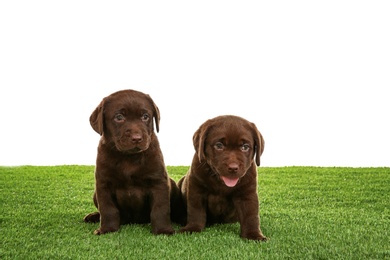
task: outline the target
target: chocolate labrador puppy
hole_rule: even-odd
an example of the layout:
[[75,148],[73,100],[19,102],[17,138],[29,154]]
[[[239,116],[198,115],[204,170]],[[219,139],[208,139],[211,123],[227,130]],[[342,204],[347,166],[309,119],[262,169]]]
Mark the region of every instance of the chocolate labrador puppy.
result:
[[176,184],[167,174],[162,154],[157,137],[154,132],[153,118],[158,133],[160,116],[158,108],[149,95],[133,90],[122,90],[105,97],[90,116],[90,123],[92,127],[101,137],[98,148],[95,172],[95,189],[93,200],[98,212],[91,213],[84,217],[85,222],[100,222],[100,227],[93,233],[98,235],[118,231],[120,224],[133,223],[151,223],[153,234],[173,234],[174,230],[171,224],[171,209],[180,197],[180,192]]
[[267,240],[260,230],[259,203],[257,189],[257,168],[260,164],[260,157],[264,149],[264,139],[254,124],[240,117],[229,115],[212,118],[202,124],[193,136],[193,142],[195,149],[195,154],[190,168],[186,175],[181,178],[178,184],[187,208],[187,223],[179,232],[200,232],[208,225],[216,223],[225,223],[240,222],[240,236],[245,239],[256,240]]

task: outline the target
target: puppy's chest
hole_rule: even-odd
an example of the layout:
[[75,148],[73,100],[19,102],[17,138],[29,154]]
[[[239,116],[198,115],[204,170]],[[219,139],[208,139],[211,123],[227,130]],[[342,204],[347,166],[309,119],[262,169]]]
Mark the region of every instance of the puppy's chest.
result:
[[123,185],[129,186],[137,186],[135,187],[152,185],[155,180],[160,178],[164,173],[164,168],[155,166],[156,167],[151,168],[146,165],[142,163],[136,163],[132,161],[122,161],[117,163],[115,168],[113,169],[119,180]]
[[135,174],[123,173],[122,177],[119,180],[120,185],[117,185],[114,193],[118,203],[122,207],[137,207],[143,205],[149,198],[154,185],[152,180],[146,176],[138,175],[140,174]]
[[224,196],[212,194],[209,194],[208,197],[207,202],[208,214],[210,214],[210,216],[219,218],[223,218],[223,221],[232,221],[235,219],[236,213],[235,215],[236,212],[232,197],[228,196]]
[[147,190],[151,188],[155,185],[155,178],[152,174],[145,172],[138,172],[124,171],[119,173],[118,174],[118,187],[122,188],[123,189],[138,189]]
[[209,194],[207,199],[209,207],[216,208],[220,207],[222,205],[233,205],[233,202],[231,197],[227,196],[223,196],[219,194]]
[[117,189],[115,193],[116,199],[118,204],[122,207],[135,207],[143,205],[146,201],[149,196],[149,193],[145,190],[144,190],[137,188],[125,188],[121,189]]

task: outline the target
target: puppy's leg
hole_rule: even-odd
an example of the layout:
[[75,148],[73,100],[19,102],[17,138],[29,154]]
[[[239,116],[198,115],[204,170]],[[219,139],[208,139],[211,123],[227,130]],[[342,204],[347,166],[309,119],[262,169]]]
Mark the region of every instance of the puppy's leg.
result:
[[205,228],[206,224],[207,215],[206,214],[206,203],[205,198],[201,195],[202,193],[194,186],[189,185],[189,190],[188,188],[186,196],[187,206],[187,223],[185,227],[181,228],[179,232],[190,232],[188,233],[197,232],[201,232]]
[[97,194],[98,209],[100,214],[100,227],[94,231],[94,234],[99,235],[104,234],[110,232],[114,232],[118,230],[120,226],[120,214],[119,210],[112,199],[110,191],[100,190]]
[[268,239],[262,234],[260,228],[260,219],[258,210],[259,206],[258,198],[256,193],[252,194],[234,200],[234,204],[237,210],[238,215],[240,224],[240,231],[241,229],[240,236],[246,239],[264,241]]
[[120,222],[119,210],[115,208],[109,211],[111,212],[106,212],[100,216],[100,227],[94,231],[94,235],[99,235],[111,232],[115,232],[115,231],[119,230]]
[[161,183],[161,184],[152,189],[152,204],[150,216],[151,219],[152,233],[157,235],[160,234],[167,234],[169,235],[175,232],[171,225],[170,214],[170,194],[168,185],[165,183]]

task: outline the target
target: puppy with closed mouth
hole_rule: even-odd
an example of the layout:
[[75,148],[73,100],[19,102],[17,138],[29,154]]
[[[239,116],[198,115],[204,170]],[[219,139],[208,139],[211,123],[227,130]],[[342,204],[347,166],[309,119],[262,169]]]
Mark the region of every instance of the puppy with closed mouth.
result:
[[90,123],[92,127],[101,137],[98,147],[95,171],[95,189],[93,200],[98,210],[83,217],[85,222],[100,222],[100,227],[93,233],[98,235],[117,231],[121,224],[136,223],[151,223],[152,233],[157,234],[173,234],[174,230],[171,224],[171,218],[174,218],[174,207],[180,199],[180,192],[176,183],[168,176],[157,137],[154,131],[154,121],[157,133],[159,131],[160,111],[149,95],[135,90],[123,90],[114,93],[104,98],[90,116]]
[[264,149],[264,139],[255,125],[243,118],[233,115],[217,116],[203,123],[193,135],[193,143],[195,152],[190,169],[178,182],[187,210],[187,223],[179,232],[200,232],[208,225],[219,223],[227,223],[240,222],[240,236],[246,239],[263,241],[267,239],[262,233],[260,228],[259,203],[257,189],[257,168],[260,164],[260,157]]

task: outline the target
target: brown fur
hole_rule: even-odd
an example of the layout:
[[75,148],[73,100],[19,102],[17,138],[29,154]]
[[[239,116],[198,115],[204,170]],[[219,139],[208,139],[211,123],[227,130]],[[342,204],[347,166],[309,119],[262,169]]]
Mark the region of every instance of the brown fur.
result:
[[180,192],[175,182],[168,177],[157,137],[154,132],[153,118],[158,133],[160,117],[159,110],[149,95],[133,90],[122,90],[105,97],[90,116],[90,123],[93,129],[101,135],[97,154],[95,174],[95,192],[93,198],[94,204],[98,208],[98,212],[91,213],[84,217],[85,222],[100,222],[100,227],[93,233],[97,235],[117,231],[121,224],[132,223],[151,223],[153,234],[173,234],[174,230],[171,224],[171,213],[170,204],[173,208],[180,196]]
[[208,225],[219,223],[225,223],[240,222],[240,236],[245,239],[258,240],[266,240],[260,229],[259,204],[257,190],[257,168],[260,164],[260,157],[264,149],[264,139],[254,124],[240,117],[227,115],[229,116],[220,116],[209,120],[202,124],[193,136],[193,142],[195,149],[195,154],[190,168],[186,175],[180,180],[178,184],[187,207],[187,223],[179,232],[200,232]]

